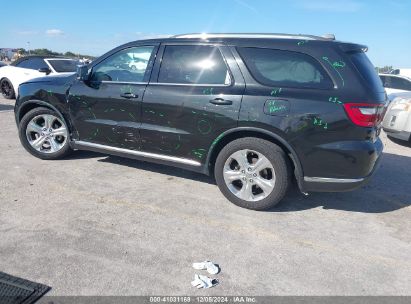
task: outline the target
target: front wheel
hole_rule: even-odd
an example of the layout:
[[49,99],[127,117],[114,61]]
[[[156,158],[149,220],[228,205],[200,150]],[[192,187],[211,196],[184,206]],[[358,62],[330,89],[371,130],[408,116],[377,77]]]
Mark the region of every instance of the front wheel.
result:
[[284,196],[290,183],[290,171],[284,151],[278,146],[271,142],[262,139],[249,137],[238,139],[231,142],[222,149],[217,158],[214,171],[217,183],[222,193],[233,203],[241,207],[254,210],[266,210],[271,208],[278,204]]
[[7,79],[3,79],[0,83],[0,87],[2,96],[6,99],[11,99],[15,98],[15,92],[13,86],[10,81],[6,78]]
[[69,143],[69,131],[63,119],[54,111],[47,108],[39,107],[30,111],[24,116],[19,125],[19,135],[21,143],[28,152],[37,157],[46,160],[59,159],[68,155],[72,150]]

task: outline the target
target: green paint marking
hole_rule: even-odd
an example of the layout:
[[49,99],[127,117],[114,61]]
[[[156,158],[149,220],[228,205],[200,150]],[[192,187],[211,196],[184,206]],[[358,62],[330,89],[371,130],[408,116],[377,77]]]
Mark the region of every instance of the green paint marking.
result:
[[136,120],[135,116],[131,113],[128,113],[129,117],[130,117],[134,120]]
[[129,85],[125,85],[127,86],[122,86],[120,89],[121,92],[124,93],[133,93],[133,87]]
[[338,97],[330,97],[328,101],[331,102],[338,104],[342,104],[344,103],[340,101]]
[[164,114],[162,113],[157,114],[161,117],[164,117]]
[[214,89],[212,88],[207,88],[205,89],[201,92],[205,95],[213,95],[214,93]]
[[198,159],[202,159],[204,156],[206,152],[206,150],[204,149],[193,149],[191,152],[191,154],[198,158]]
[[47,90],[48,95],[50,96],[54,95],[53,94],[52,90],[48,89],[50,90]]
[[211,131],[211,127],[210,123],[206,120],[203,119],[199,121],[198,122],[197,124],[198,130],[201,134],[206,135],[210,133]]
[[343,61],[337,61],[332,63],[333,67],[338,68],[344,68],[346,65],[347,64]]
[[338,68],[346,67],[345,66],[345,62],[341,61],[339,61],[332,63],[329,59],[329,58],[324,56],[324,57],[321,58],[328,63],[335,71],[339,76],[342,81],[343,88],[345,86],[345,82],[344,79],[341,74],[338,70]]
[[224,135],[222,132],[212,143],[212,146],[216,145],[221,139]]
[[89,107],[87,108],[93,117],[95,120],[96,118],[96,116],[93,112],[91,108],[92,107]]
[[273,89],[270,94],[272,96],[276,96],[280,94],[282,90],[282,88],[275,88],[277,89]]
[[273,113],[281,111],[287,110],[287,107],[284,105],[276,105],[276,101],[274,100],[268,102],[268,109],[270,114]]
[[286,107],[283,105],[279,105],[281,106],[270,106],[269,109],[269,113],[274,113],[280,111],[286,110]]
[[321,126],[325,129],[328,129],[328,123],[324,122],[321,118],[315,117],[313,119],[313,125],[316,126]]

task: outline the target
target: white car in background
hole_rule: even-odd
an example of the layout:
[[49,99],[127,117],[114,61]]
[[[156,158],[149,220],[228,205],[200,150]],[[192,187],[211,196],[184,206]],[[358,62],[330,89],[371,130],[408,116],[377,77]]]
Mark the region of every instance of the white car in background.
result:
[[389,99],[392,100],[399,94],[397,93],[411,92],[411,78],[402,75],[384,74],[379,74],[379,76],[382,82]]
[[400,69],[395,69],[390,72],[390,74],[397,75],[405,76],[411,78],[411,69],[409,68],[398,68]]
[[76,72],[77,66],[79,64],[77,60],[67,58],[43,56],[27,56],[17,60],[8,66],[5,66],[0,69],[0,89],[4,98],[8,99],[12,99],[16,97],[17,89],[20,84],[35,78],[59,74],[72,74]]
[[411,91],[406,93],[397,93],[397,95],[391,102],[388,107],[385,115],[383,121],[383,128],[387,135],[401,140],[409,141],[411,133]]

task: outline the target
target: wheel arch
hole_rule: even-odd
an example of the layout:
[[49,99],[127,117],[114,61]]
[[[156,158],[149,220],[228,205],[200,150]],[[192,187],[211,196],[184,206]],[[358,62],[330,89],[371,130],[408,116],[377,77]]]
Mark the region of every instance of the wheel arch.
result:
[[30,111],[34,109],[39,107],[43,107],[48,108],[56,112],[59,116],[64,122],[69,129],[69,133],[71,133],[72,128],[68,121],[64,116],[60,110],[59,110],[54,106],[49,103],[39,100],[30,100],[25,102],[24,102],[18,109],[16,113],[16,118],[17,124],[19,124],[22,118]]
[[214,141],[208,153],[205,166],[206,174],[211,174],[214,169],[214,165],[218,155],[223,148],[230,142],[237,139],[247,137],[255,137],[267,140],[281,147],[289,159],[293,167],[294,176],[301,191],[305,192],[303,188],[303,171],[301,163],[297,154],[290,144],[288,144],[286,140],[277,134],[263,129],[252,127],[241,127],[239,128],[229,130],[219,135]]

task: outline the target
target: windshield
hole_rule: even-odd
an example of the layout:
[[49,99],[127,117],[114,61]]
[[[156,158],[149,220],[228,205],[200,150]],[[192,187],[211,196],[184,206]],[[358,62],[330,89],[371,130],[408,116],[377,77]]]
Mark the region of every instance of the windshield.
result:
[[78,64],[79,66],[79,62],[75,60],[65,59],[51,59],[47,60],[56,72],[60,73],[69,72],[76,72],[77,66]]

